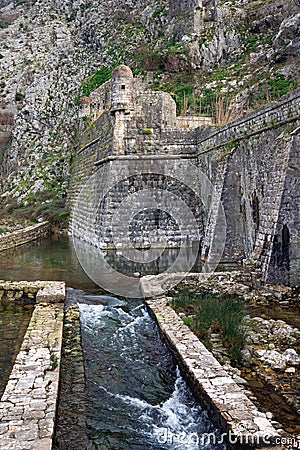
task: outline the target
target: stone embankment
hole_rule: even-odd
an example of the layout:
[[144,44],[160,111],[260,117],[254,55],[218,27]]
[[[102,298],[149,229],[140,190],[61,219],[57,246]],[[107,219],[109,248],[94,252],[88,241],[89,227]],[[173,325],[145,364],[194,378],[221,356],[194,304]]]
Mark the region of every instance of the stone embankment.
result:
[[62,355],[60,377],[60,393],[55,431],[55,438],[53,444],[52,450],[61,450],[65,448],[80,450],[87,450],[86,410],[88,401],[87,400],[83,354],[81,343],[81,336],[80,313],[78,304],[72,304],[65,308]]
[[37,303],[47,302],[48,303],[54,303],[63,302],[65,299],[65,282],[49,281],[36,281],[32,282],[22,281],[17,281],[13,282],[0,280],[0,300],[10,300],[8,301],[16,300],[22,298],[27,298],[31,299]]
[[[183,367],[185,372],[193,385],[195,393],[214,418],[218,417],[218,424],[226,431],[227,437],[232,443],[232,448],[243,448],[267,446],[271,444],[280,449],[281,437],[265,414],[259,411],[252,401],[247,397],[244,391],[233,379],[187,326],[183,324],[182,320],[168,304],[168,299],[162,292],[162,284],[167,285],[169,276],[161,277],[148,276],[141,279],[142,290],[146,299],[146,303],[156,318],[161,330]],[[157,297],[153,297],[154,292],[159,293]],[[159,283],[155,286],[156,278]],[[174,274],[170,277],[174,280]]]
[[58,394],[62,339],[64,307],[63,303],[64,283],[50,282],[43,282],[27,283],[23,282],[13,283],[1,283],[1,292],[23,292],[28,290],[27,294],[35,295],[37,303],[18,355],[0,403],[0,447],[6,450],[51,450],[52,446]]
[[[264,408],[269,408],[280,423],[285,432],[293,437],[299,434],[299,427],[300,401],[299,397],[300,383],[300,350],[299,289],[280,285],[264,285],[255,271],[249,267],[245,271],[216,272],[205,279],[200,279],[198,275],[192,275],[178,285],[175,290],[188,289],[192,295],[211,294],[212,298],[221,294],[227,297],[239,298],[250,315],[245,315],[241,329],[245,339],[245,345],[242,351],[238,369],[230,366],[231,362],[228,352],[224,346],[224,341],[221,333],[216,330],[211,330],[207,332],[206,338],[210,343],[213,355],[232,375],[237,383],[245,386],[251,399],[256,403],[261,402],[263,389],[269,393],[269,401],[263,400]],[[193,317],[187,307],[186,311],[180,311],[179,314],[182,319]],[[156,288],[167,289],[167,280],[162,277]],[[240,377],[241,373],[248,383]]]
[[49,234],[50,226],[49,222],[44,222],[34,225],[18,230],[12,232],[0,237],[0,251],[2,251],[22,245],[48,235]]
[[218,294],[240,296],[247,302],[252,305],[262,305],[272,303],[285,305],[294,304],[299,304],[299,294],[297,288],[292,288],[288,286],[264,284],[261,278],[261,274],[253,270],[246,269],[227,272],[216,272],[208,276],[207,274],[191,273],[187,275],[186,273],[168,274],[162,274],[155,276],[147,276],[143,277],[143,286],[146,297],[153,297],[162,295],[172,287],[185,278],[187,286],[198,286],[196,288],[212,294]]

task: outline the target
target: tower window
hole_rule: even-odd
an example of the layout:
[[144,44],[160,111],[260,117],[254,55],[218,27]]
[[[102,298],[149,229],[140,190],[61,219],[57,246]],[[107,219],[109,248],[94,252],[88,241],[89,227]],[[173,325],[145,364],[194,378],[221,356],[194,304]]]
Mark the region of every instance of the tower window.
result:
[[125,85],[121,85],[121,89],[124,90],[125,90]]

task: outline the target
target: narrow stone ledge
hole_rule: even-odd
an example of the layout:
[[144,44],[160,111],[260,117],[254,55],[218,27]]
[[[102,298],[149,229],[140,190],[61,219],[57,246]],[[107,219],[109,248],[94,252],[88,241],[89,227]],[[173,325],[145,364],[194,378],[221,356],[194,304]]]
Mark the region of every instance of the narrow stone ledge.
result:
[[[195,394],[209,411],[212,417],[216,418],[220,427],[226,431],[228,436],[232,437],[231,442],[237,442],[237,444],[231,444],[231,448],[237,449],[265,447],[277,443],[280,436],[266,417],[264,413],[260,412],[244,392],[225,371],[221,365],[186,325],[184,325],[181,319],[168,304],[168,300],[164,295],[157,298],[149,298],[149,293],[157,289],[151,287],[150,277],[146,279],[146,284],[141,283],[146,298],[145,302],[154,315],[162,332],[168,341],[171,348],[177,356],[193,386]],[[160,288],[162,279],[158,281]]]
[[36,306],[5,390],[0,402],[0,447],[6,450],[12,449],[51,450],[54,430],[56,405],[58,396],[59,375],[61,354],[64,304],[47,304],[43,303]]

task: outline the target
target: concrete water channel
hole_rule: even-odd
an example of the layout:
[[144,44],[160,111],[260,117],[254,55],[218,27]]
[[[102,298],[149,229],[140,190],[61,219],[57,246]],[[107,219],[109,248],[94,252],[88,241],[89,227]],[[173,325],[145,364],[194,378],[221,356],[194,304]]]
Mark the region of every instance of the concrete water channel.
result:
[[[181,322],[174,312],[168,308],[164,299],[148,301],[147,307],[140,299],[118,299],[108,296],[90,281],[81,269],[67,237],[56,241],[47,240],[9,251],[0,263],[0,279],[26,280],[48,279],[65,281],[67,286],[66,306],[74,312],[65,317],[64,339],[69,342],[63,352],[62,365],[60,373],[63,308],[61,303],[50,304],[45,294],[36,306],[1,403],[1,448],[24,449],[95,449],[202,449],[250,448],[267,444],[263,437],[272,438],[274,444],[278,435],[264,415],[258,411],[205,348]],[[56,421],[56,435],[53,443],[59,372],[61,375],[61,397],[58,404],[58,417]],[[230,432],[241,441],[232,440],[232,446],[225,442]],[[21,403],[17,395],[23,396]],[[197,402],[202,399],[203,407]]]

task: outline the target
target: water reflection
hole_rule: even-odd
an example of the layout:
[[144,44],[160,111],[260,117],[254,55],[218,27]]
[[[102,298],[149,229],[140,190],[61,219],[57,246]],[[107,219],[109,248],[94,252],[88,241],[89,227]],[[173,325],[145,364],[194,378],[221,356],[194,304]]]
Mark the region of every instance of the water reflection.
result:
[[[31,281],[38,280],[52,280],[65,281],[67,286],[91,292],[99,292],[99,284],[94,283],[82,268],[78,260],[72,241],[66,236],[55,236],[37,241],[1,253],[0,266],[0,279],[16,281],[25,280]],[[106,273],[107,283],[100,285],[108,291],[117,293],[109,289],[111,282],[116,288],[121,284],[125,286],[127,294],[137,294],[138,279],[133,276],[138,272],[140,276],[148,274],[156,274],[164,272],[169,268],[168,272],[185,270],[186,266],[193,265],[193,270],[199,270],[201,266],[195,250],[187,248],[179,255],[180,249],[165,249],[159,258],[154,259],[148,256],[148,262],[142,263],[131,260],[131,255],[123,251],[108,251],[104,253],[87,243],[79,241],[79,255],[84,265],[89,267],[92,277],[96,282],[100,272]],[[126,275],[125,279],[116,277],[117,272]],[[175,260],[178,264],[174,267]],[[99,263],[99,254],[101,258]]]
[[52,235],[51,238],[44,239],[32,242],[23,246],[3,252],[1,252],[0,265],[0,279],[16,281],[25,280],[29,281],[40,280],[48,280],[65,281],[67,286],[71,286],[75,288],[83,289],[88,291],[99,290],[99,287],[93,283],[80,266],[76,254],[70,241],[67,236],[58,236]]
[[104,251],[90,244],[73,237],[73,244],[80,262],[89,277],[104,289],[117,295],[127,297],[141,297],[139,277],[145,275],[167,273],[182,273],[181,279],[192,270],[197,270],[201,269],[198,256],[199,247],[183,247],[176,249],[162,249],[155,248],[142,251],[135,249],[124,249],[117,251]]
[[12,302],[5,303],[0,302],[0,382],[0,397],[4,390],[12,368],[16,357],[18,353],[32,313],[33,307],[31,304],[25,305]]

